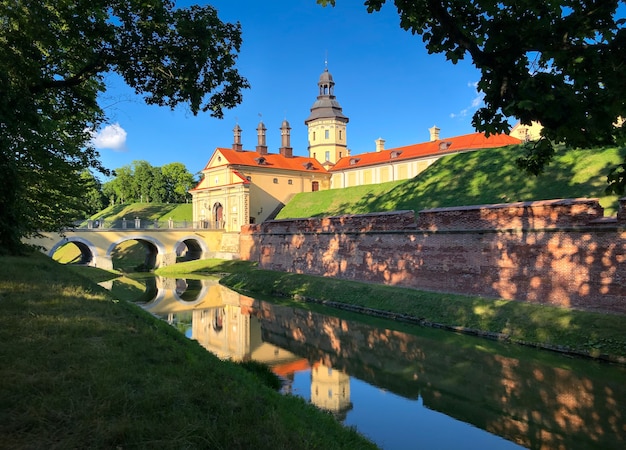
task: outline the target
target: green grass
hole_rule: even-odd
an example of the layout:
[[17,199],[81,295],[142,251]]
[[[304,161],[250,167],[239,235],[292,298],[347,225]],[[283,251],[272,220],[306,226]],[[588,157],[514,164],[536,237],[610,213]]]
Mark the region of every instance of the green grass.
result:
[[240,260],[204,259],[178,263],[174,265],[158,268],[155,272],[156,275],[167,277],[172,277],[178,275],[188,275],[199,274],[203,275],[210,274],[236,273],[243,272],[248,272],[254,269],[257,264],[252,262]]
[[260,270],[254,270],[225,276],[219,282],[236,290],[257,296],[282,296],[298,299],[309,299],[334,303],[338,306],[357,306],[416,318],[428,324],[452,329],[456,327],[465,331],[480,334],[496,335],[509,341],[555,349],[559,349],[605,359],[626,361],[626,329],[623,325],[626,316],[585,312],[532,304],[524,302],[488,299],[480,297],[435,293],[403,288],[304,275]]
[[[0,276],[0,403],[0,436],[3,448],[164,448],[251,448],[266,449],[289,448],[375,448],[351,428],[343,428],[334,418],[297,397],[281,395],[251,372],[232,362],[220,360],[170,326],[133,304],[118,300],[90,280],[42,255],[26,257],[0,257],[3,270]],[[97,278],[105,275],[92,273]]]
[[192,221],[193,215],[192,203],[177,204],[153,203],[130,203],[132,204],[114,205],[109,207],[92,216],[91,219],[97,219],[109,222],[124,218],[131,220],[137,217],[143,220],[147,220],[152,221],[156,220],[161,221],[167,221],[171,218],[176,222],[185,220]]
[[276,218],[314,217],[400,210],[412,210],[416,212],[428,208],[514,202],[563,198],[598,198],[605,209],[605,215],[614,215],[618,210],[617,196],[604,194],[608,169],[621,161],[626,154],[626,148],[611,148],[567,151],[560,147],[552,164],[548,166],[542,175],[535,177],[520,171],[514,163],[521,150],[520,146],[504,148],[484,150],[443,157],[415,178],[396,182],[334,190],[298,194],[282,209]]

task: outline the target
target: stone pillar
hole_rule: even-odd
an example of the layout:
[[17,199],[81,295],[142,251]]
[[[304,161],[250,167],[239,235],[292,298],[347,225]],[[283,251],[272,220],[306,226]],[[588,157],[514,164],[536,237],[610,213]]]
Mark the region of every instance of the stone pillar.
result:
[[110,256],[98,256],[94,258],[93,262],[94,266],[100,269],[107,270],[113,270],[113,265],[112,260]]
[[137,229],[141,228],[141,218],[140,220],[137,216],[135,219],[135,228]]
[[172,253],[165,253],[157,256],[157,260],[155,265],[156,267],[154,268],[157,268],[169,266],[176,264],[176,259],[177,257],[175,252],[170,252]]

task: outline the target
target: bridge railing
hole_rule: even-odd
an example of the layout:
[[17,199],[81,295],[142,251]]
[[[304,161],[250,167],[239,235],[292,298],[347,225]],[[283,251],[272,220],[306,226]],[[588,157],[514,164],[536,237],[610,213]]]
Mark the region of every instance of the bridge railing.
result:
[[224,229],[225,221],[175,221],[171,219],[166,221],[139,219],[141,218],[127,219],[123,218],[118,220],[108,221],[92,220],[76,221],[73,228],[77,230],[129,230],[180,229],[207,229],[220,230]]

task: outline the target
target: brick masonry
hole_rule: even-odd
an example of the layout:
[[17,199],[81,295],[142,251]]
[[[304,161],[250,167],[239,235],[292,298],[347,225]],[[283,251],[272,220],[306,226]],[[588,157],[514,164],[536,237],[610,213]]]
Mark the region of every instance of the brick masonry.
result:
[[415,219],[414,211],[406,211],[320,218],[274,220],[243,227],[240,237],[240,252],[242,259],[258,261],[259,267],[264,269],[324,276],[408,287],[425,290],[502,298],[580,309],[626,313],[626,198],[620,200],[620,209],[616,217],[605,217],[597,199],[571,199],[421,210]]

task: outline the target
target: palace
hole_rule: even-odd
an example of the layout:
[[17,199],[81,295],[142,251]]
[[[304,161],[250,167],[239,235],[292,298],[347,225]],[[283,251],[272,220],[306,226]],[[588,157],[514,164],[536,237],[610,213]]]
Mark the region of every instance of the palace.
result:
[[430,128],[430,141],[391,149],[384,149],[384,140],[378,138],[374,152],[351,155],[347,145],[347,125],[349,121],[334,94],[334,80],[326,68],[318,80],[319,93],[304,124],[308,127],[308,157],[294,155],[290,140],[291,125],[285,119],[280,127],[281,145],[277,153],[270,153],[266,144],[266,128],[262,121],[257,125],[257,145],[255,150],[244,150],[241,143],[241,128],[237,124],[234,129],[234,141],[230,148],[217,147],[202,172],[203,178],[195,188],[190,191],[193,199],[193,221],[211,228],[223,228],[229,231],[239,231],[242,225],[273,219],[289,200],[297,193],[341,188],[413,178],[443,155],[518,144],[523,141],[510,135],[492,135],[488,137],[481,133],[477,133],[441,139],[436,125]]

